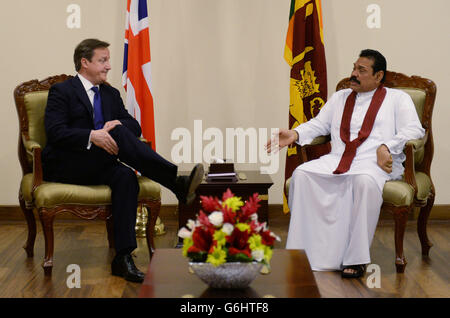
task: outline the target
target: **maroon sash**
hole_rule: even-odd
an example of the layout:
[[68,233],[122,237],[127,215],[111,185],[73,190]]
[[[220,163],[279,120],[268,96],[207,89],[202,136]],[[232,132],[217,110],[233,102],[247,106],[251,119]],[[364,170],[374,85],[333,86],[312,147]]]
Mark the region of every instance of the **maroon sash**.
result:
[[341,122],[340,133],[340,137],[346,146],[337,169],[332,174],[341,174],[346,172],[349,170],[354,157],[355,157],[357,148],[365,141],[370,134],[374,124],[378,111],[382,104],[386,94],[386,90],[381,84],[375,92],[372,98],[370,105],[366,114],[361,128],[358,134],[358,137],[351,141],[350,140],[350,123],[355,104],[357,93],[354,91],[347,97]]

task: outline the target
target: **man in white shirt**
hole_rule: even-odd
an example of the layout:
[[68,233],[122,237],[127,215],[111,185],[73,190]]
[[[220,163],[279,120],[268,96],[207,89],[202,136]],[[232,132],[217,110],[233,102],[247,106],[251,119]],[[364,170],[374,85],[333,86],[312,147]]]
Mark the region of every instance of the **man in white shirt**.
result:
[[355,278],[362,276],[365,270],[365,265],[370,263],[370,247],[378,220],[384,183],[388,180],[400,178],[404,170],[402,163],[405,159],[403,152],[404,145],[409,140],[423,137],[424,133],[413,103],[409,95],[399,90],[383,87],[386,69],[386,60],[382,54],[374,50],[363,50],[354,65],[351,75],[351,87],[334,93],[316,117],[292,130],[280,129],[278,145],[272,140],[267,143],[268,152],[282,148],[295,142],[300,145],[309,144],[316,136],[331,135],[331,153],[300,165],[294,172],[291,178],[289,194],[289,204],[291,216],[286,249],[305,249],[313,270],[323,271],[342,270],[342,277]]

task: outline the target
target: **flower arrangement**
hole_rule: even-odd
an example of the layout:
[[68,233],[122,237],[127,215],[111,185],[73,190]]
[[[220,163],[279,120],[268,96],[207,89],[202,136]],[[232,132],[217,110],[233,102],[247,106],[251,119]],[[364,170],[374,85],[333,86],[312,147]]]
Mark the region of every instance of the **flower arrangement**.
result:
[[266,223],[259,223],[257,213],[260,200],[257,192],[245,202],[233,194],[228,188],[220,200],[216,197],[200,196],[202,207],[196,220],[188,220],[187,226],[180,229],[178,233],[179,237],[183,238],[183,256],[187,257],[193,262],[206,262],[216,266],[229,262],[257,262],[269,265],[275,240],[281,239],[268,229]]

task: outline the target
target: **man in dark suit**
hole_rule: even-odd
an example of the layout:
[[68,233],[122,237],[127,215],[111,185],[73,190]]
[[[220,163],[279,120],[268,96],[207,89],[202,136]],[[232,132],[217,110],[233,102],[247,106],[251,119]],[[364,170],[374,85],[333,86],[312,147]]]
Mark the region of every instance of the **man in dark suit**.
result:
[[164,159],[138,138],[141,134],[140,124],[126,111],[118,90],[105,83],[110,66],[109,44],[95,39],[86,39],[77,46],[74,53],[74,61],[77,75],[67,81],[53,85],[50,89],[45,115],[45,127],[48,141],[42,155],[44,180],[48,181],[86,185],[103,184],[110,186],[112,191],[112,209],[116,255],[112,262],[112,274],[123,277],[128,281],[143,282],[144,274],[136,268],[130,253],[137,247],[135,230],[137,203],[139,188],[135,172],[129,166],[135,169],[145,176],[159,183],[176,194],[178,200],[188,204],[194,199],[196,189],[203,177],[203,168],[201,164],[196,165],[189,176],[177,176],[177,166]]

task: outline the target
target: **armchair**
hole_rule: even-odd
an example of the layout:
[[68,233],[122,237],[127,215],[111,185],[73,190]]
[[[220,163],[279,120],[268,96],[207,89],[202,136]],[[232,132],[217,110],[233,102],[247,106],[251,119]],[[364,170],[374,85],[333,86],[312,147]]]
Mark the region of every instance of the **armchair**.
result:
[[[410,95],[413,101],[420,120],[425,131],[425,135],[422,139],[407,141],[404,150],[406,157],[404,164],[405,170],[402,180],[393,180],[385,183],[383,191],[383,204],[381,209],[389,212],[393,215],[395,223],[395,264],[397,273],[403,273],[407,263],[403,250],[403,241],[408,215],[416,207],[421,207],[417,222],[417,229],[422,249],[422,255],[427,257],[432,244],[428,239],[426,227],[429,215],[434,203],[435,190],[430,173],[431,164],[434,150],[432,130],[432,115],[436,93],[436,86],[433,81],[417,76],[409,76],[387,70],[384,86],[392,88],[401,89]],[[330,136],[319,136],[311,144],[301,147],[301,161],[305,162],[312,159],[308,157],[308,152],[312,148],[330,141]],[[344,78],[337,84],[336,91],[350,87],[349,78]],[[286,183],[286,193],[289,193],[289,179]]]
[[[36,235],[36,223],[33,209],[37,210],[42,225],[45,242],[45,257],[42,265],[45,275],[51,275],[53,264],[54,243],[53,224],[56,215],[67,212],[86,220],[92,220],[98,218],[106,221],[109,245],[110,248],[114,247],[111,207],[111,189],[105,185],[87,186],[49,182],[43,181],[41,153],[46,143],[46,137],[44,125],[44,117],[49,88],[54,84],[71,78],[65,74],[46,78],[42,81],[34,80],[23,83],[16,87],[14,94],[15,102],[19,120],[19,129],[18,152],[23,175],[19,190],[19,202],[28,226],[28,237],[24,247],[28,257],[32,257]],[[142,176],[138,177],[140,189],[137,205],[144,206],[150,211],[146,229],[146,237],[150,259],[154,250],[153,231],[159,212],[161,204],[160,196],[161,190],[158,184]]]

